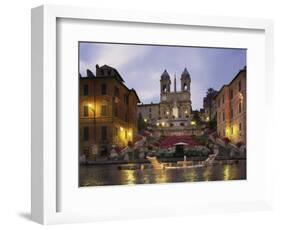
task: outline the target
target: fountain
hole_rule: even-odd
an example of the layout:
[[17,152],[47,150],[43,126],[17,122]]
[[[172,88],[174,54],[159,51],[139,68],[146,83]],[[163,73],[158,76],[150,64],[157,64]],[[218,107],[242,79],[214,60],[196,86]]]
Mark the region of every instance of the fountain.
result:
[[[169,169],[185,169],[203,167],[207,167],[212,165],[215,159],[219,153],[219,150],[217,146],[215,146],[214,149],[214,154],[210,154],[207,159],[202,162],[195,164],[193,164],[193,161],[187,161],[186,156],[184,156],[184,160],[182,161],[178,161],[175,163],[163,163],[159,162],[156,156],[151,157],[149,156],[146,157],[146,158],[150,163],[152,169],[162,170]],[[128,165],[119,166],[118,168],[121,170],[135,170],[139,169],[144,170],[145,168],[143,164],[136,166],[138,165],[132,165],[128,164]]]
[[153,169],[164,169],[164,163],[160,163],[157,159],[156,157],[151,157],[147,156],[146,158],[150,161],[151,164]]
[[218,154],[218,151],[214,151],[215,153],[208,156],[208,158],[204,161],[201,163],[195,164],[194,165],[192,161],[188,161],[186,160],[186,156],[184,156],[184,160],[183,161],[179,161],[174,165],[173,165],[169,163],[160,163],[157,159],[156,157],[151,157],[147,156],[147,158],[150,162],[152,166],[153,169],[176,169],[189,168],[206,167],[212,165],[214,161]]

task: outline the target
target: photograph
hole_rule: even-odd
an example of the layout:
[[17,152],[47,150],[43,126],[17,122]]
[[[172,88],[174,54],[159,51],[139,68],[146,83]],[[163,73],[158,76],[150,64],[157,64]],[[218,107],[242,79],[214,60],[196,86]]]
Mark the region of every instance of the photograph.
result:
[[79,115],[78,154],[79,162],[79,187],[95,186],[157,184],[183,182],[197,182],[243,180],[247,180],[247,76],[247,49],[233,47],[203,47],[157,44],[144,44],[110,43],[91,41],[78,41],[78,51]]

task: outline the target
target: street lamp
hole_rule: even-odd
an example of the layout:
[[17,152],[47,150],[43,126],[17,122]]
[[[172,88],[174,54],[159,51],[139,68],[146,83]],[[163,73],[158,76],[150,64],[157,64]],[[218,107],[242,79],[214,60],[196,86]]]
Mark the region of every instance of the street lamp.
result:
[[194,128],[196,125],[196,121],[192,120],[191,122],[192,130],[192,136],[194,133]]

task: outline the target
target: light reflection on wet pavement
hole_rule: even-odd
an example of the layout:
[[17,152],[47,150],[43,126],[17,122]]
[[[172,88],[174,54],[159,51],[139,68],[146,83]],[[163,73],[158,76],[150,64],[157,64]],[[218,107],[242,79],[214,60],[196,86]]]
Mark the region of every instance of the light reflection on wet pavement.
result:
[[115,185],[144,184],[166,183],[179,182],[209,181],[232,180],[239,180],[246,179],[246,161],[244,160],[239,161],[239,162],[231,164],[215,164],[211,166],[199,168],[171,169],[164,169],[126,170],[119,170],[117,164],[109,165],[100,165],[84,166],[80,166],[80,186],[92,186]]

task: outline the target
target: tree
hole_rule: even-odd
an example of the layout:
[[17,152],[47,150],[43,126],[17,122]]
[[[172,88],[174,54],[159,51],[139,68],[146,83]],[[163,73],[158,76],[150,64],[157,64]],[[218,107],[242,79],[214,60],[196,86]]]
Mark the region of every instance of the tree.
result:
[[212,88],[208,88],[206,94],[206,98],[205,96],[204,101],[205,107],[209,108],[208,109],[208,115],[210,120],[211,120],[213,112],[214,106],[213,107],[214,102],[214,99],[217,93],[217,91]]
[[141,113],[139,113],[138,120],[138,130],[139,132],[147,128],[147,125],[144,119],[143,118]]
[[217,93],[217,91],[212,88],[208,88],[207,91],[207,93],[205,94],[209,95],[213,95]]
[[212,119],[208,122],[207,127],[211,130],[215,130],[217,126],[217,121],[215,117],[214,119]]
[[195,124],[200,124],[201,123],[200,112],[198,110],[194,110],[193,113],[193,117],[192,121],[195,121],[197,123]]

